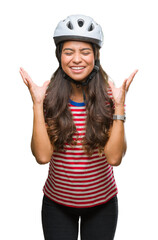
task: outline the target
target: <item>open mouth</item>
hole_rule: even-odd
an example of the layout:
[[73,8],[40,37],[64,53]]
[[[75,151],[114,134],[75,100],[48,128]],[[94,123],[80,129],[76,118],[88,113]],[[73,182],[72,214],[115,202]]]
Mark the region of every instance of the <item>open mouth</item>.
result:
[[80,70],[86,68],[84,67],[71,67],[71,69],[76,70]]
[[73,73],[82,73],[84,71],[85,67],[81,66],[74,66],[70,67],[70,68]]

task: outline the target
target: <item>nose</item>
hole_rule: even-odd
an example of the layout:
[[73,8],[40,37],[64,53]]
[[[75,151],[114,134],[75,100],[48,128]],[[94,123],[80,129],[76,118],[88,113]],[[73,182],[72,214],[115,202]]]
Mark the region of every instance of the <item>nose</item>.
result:
[[81,56],[80,53],[75,53],[73,59],[73,63],[78,64],[82,62]]

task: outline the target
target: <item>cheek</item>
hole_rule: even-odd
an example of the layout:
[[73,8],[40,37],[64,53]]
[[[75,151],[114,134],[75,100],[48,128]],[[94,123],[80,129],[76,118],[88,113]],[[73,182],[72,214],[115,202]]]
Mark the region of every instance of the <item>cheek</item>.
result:
[[61,57],[61,64],[63,71],[67,66],[68,62],[69,62],[67,58],[64,56],[65,57]]
[[88,59],[87,57],[87,61],[88,65],[93,66],[94,66],[95,61],[94,56],[95,55],[91,55]]
[[68,63],[72,61],[72,56],[67,56],[69,55],[62,54],[61,57],[61,62],[65,65],[70,64]]
[[93,69],[95,64],[95,62],[94,57],[93,59],[89,59],[89,61],[87,61],[88,64],[91,69]]

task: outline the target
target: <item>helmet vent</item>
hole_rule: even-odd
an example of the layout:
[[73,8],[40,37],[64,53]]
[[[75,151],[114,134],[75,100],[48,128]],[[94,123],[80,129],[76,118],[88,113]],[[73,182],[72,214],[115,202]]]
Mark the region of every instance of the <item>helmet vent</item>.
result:
[[70,21],[67,23],[67,27],[71,30],[73,29],[73,26],[71,22]]
[[88,31],[92,31],[94,29],[94,25],[92,24],[91,24],[88,29]]
[[84,20],[83,19],[79,19],[78,22],[79,27],[82,27],[84,24]]

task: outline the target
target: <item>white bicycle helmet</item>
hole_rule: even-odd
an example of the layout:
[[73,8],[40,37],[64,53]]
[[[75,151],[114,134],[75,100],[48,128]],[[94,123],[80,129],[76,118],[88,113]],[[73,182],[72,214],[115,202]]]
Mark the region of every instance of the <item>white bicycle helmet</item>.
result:
[[61,42],[63,41],[70,40],[76,40],[88,42],[96,44],[99,48],[101,48],[103,44],[103,33],[100,25],[99,25],[90,17],[82,15],[70,15],[72,16],[68,16],[65,20],[59,22],[54,32],[54,36],[53,37],[56,45]]

